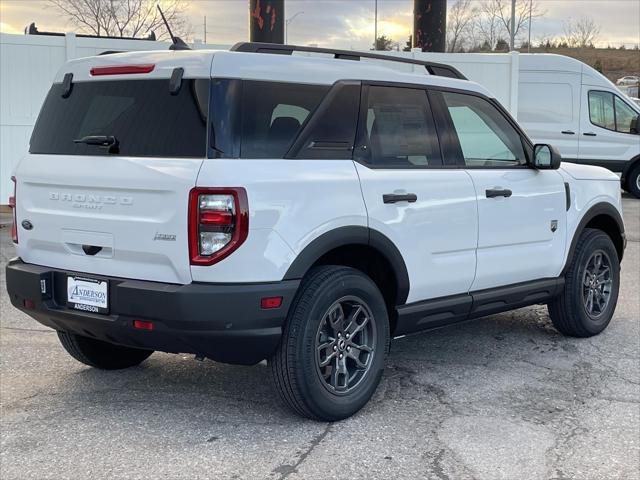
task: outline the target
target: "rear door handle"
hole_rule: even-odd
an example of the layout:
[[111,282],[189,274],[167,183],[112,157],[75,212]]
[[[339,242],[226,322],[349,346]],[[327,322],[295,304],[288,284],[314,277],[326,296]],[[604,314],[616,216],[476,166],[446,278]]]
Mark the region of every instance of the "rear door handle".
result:
[[563,134],[568,135],[575,135],[575,132],[570,130],[565,130],[560,132]]
[[417,201],[417,195],[412,193],[408,193],[406,194],[383,194],[383,202],[386,204],[391,204],[401,202],[406,202],[413,203]]
[[503,197],[507,198],[512,196],[512,191],[509,189],[487,189],[485,193],[487,198]]
[[587,132],[583,133],[584,136],[588,136],[593,137],[597,136],[597,134],[593,132]]

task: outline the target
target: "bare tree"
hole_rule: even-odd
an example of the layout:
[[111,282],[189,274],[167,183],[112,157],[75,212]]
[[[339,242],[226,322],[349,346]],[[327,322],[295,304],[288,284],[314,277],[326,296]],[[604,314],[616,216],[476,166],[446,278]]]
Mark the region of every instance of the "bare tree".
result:
[[576,21],[568,20],[564,25],[564,40],[568,45],[570,47],[579,47],[581,48],[593,46],[597,40],[600,32],[600,27],[591,17],[583,17]]
[[499,11],[495,0],[481,3],[480,10],[475,18],[474,27],[478,35],[478,39],[481,49],[485,49],[492,50],[495,46],[504,29],[500,20]]
[[[50,4],[58,9],[77,27],[83,31],[100,36],[131,37],[138,37],[155,32],[158,39],[168,39],[168,34],[156,7],[157,0],[49,0]],[[189,3],[185,0],[163,0],[161,6],[175,36],[188,36],[191,32],[191,27],[183,15]]]
[[471,40],[473,23],[478,11],[476,7],[472,7],[471,0],[457,0],[447,12],[447,51],[454,52],[460,51],[469,44],[473,45]]
[[[489,0],[482,4],[482,17],[479,24],[484,26],[483,31],[483,39],[494,46],[498,37],[503,33],[507,38],[511,38],[511,12],[512,4],[511,0]],[[541,9],[538,0],[517,0],[515,11],[515,22],[513,36],[514,39],[527,30],[530,17],[533,19],[543,16],[546,12]]]

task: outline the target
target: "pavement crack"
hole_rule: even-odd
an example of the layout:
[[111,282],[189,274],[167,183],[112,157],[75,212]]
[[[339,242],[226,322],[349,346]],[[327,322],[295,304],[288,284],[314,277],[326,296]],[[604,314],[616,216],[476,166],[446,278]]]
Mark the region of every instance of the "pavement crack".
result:
[[309,456],[313,451],[324,439],[327,436],[331,429],[332,424],[328,424],[324,430],[313,438],[312,439],[309,446],[305,451],[301,453],[297,460],[293,465],[289,464],[284,464],[280,465],[273,470],[271,474],[280,474],[279,480],[284,480],[292,474],[297,472],[300,466]]

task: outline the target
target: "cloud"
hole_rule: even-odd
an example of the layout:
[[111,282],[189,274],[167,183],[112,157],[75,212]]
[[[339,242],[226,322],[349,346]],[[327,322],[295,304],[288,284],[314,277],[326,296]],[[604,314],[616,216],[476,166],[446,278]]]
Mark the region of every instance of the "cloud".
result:
[[[374,0],[286,0],[286,19],[302,11],[289,26],[288,39],[290,43],[309,44],[346,48],[367,49],[373,44],[374,28]],[[576,19],[584,15],[592,16],[601,26],[600,45],[636,44],[640,42],[640,0],[538,0],[545,12],[546,16],[533,20],[532,39],[561,35],[564,22],[571,18]],[[207,20],[207,43],[228,44],[248,40],[248,0],[190,0],[187,14],[188,19],[192,25],[194,38],[204,39],[204,16]],[[40,30],[67,31],[72,25],[45,0],[0,0],[0,31],[20,34],[26,25],[35,21]],[[402,45],[412,30],[412,12],[413,0],[378,0],[378,34],[388,36]],[[448,0],[450,6],[456,0]],[[472,0],[477,4],[484,0]]]

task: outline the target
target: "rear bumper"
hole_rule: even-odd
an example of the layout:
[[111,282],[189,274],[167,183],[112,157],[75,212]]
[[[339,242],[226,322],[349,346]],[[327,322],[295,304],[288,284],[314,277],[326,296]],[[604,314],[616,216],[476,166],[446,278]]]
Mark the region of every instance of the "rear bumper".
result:
[[[19,259],[13,259],[6,267],[7,288],[12,304],[44,325],[54,329],[66,331],[120,345],[176,353],[192,353],[225,363],[242,364],[254,364],[272,355],[277,347],[288,310],[299,284],[299,280],[254,284],[198,284],[178,285],[83,274],[109,281],[109,314],[101,315],[69,309],[66,305],[66,279],[68,274],[78,274],[25,263]],[[276,309],[261,309],[260,302],[263,297],[283,296],[282,305]],[[132,326],[135,319],[153,322],[153,330],[139,330]]]

